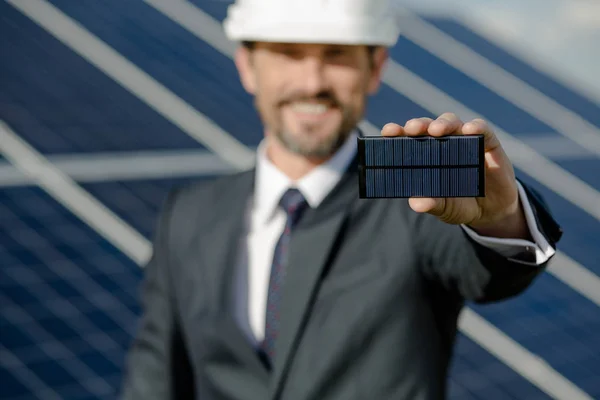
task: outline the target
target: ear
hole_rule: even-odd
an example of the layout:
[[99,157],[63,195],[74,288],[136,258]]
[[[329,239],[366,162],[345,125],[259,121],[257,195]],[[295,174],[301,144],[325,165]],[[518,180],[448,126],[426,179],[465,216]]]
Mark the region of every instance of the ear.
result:
[[389,56],[388,48],[381,46],[375,49],[372,56],[372,66],[371,75],[368,86],[368,93],[372,95],[376,93],[379,89],[381,83],[381,79]]
[[256,77],[254,72],[252,56],[252,51],[244,46],[240,46],[236,51],[234,58],[235,64],[237,68],[240,78],[242,84],[244,88],[249,94],[254,95],[256,90]]

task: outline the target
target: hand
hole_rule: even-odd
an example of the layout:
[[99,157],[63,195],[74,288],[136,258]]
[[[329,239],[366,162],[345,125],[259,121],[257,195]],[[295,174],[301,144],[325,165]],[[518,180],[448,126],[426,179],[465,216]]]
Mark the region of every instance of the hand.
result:
[[485,162],[485,197],[461,198],[409,198],[409,205],[416,212],[424,212],[434,215],[444,222],[452,224],[465,224],[485,236],[524,238],[529,236],[526,222],[521,205],[513,167],[498,139],[486,122],[480,118],[464,123],[453,113],[444,113],[435,120],[428,118],[413,119],[407,122],[404,127],[394,123],[389,123],[382,128],[382,136],[414,136],[427,135],[438,137],[449,135],[473,135],[484,134]]

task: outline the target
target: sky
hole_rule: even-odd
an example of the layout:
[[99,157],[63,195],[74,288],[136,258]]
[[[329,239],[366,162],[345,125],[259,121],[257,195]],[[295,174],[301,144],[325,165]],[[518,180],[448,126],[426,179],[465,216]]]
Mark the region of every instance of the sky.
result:
[[581,89],[592,93],[594,98],[600,99],[600,0],[396,0],[398,4],[409,9],[425,13],[447,14],[464,21],[485,33],[510,50],[527,54],[541,61],[542,65],[554,74],[559,76]]

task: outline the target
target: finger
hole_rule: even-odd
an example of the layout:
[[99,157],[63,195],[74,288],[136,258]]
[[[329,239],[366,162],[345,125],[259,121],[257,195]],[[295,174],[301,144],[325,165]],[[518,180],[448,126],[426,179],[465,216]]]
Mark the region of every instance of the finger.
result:
[[428,132],[431,136],[441,136],[453,134],[460,134],[463,123],[454,113],[444,113],[429,125]]
[[424,118],[418,118],[412,119],[407,122],[404,127],[405,134],[408,136],[414,136],[423,135],[427,134],[427,130],[429,126],[433,120],[432,118],[422,117]]
[[409,204],[412,209],[416,212],[421,213],[429,213],[437,216],[442,214],[444,210],[445,204],[445,198],[416,198],[412,197],[414,198],[409,198]]
[[499,140],[487,122],[481,119],[475,119],[464,124],[461,130],[464,135],[476,135],[480,134],[484,135],[484,145],[485,151],[489,151],[494,149],[501,145],[500,144]]
[[394,137],[395,136],[403,136],[404,134],[404,129],[401,125],[393,123],[388,123],[382,128],[381,132],[382,136]]

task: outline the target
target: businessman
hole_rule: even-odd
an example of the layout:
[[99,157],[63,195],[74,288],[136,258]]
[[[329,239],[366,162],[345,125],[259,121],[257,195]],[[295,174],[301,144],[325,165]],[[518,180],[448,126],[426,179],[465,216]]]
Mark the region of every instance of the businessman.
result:
[[446,398],[447,373],[457,330],[457,319],[465,302],[492,302],[518,295],[530,285],[551,259],[562,232],[537,194],[516,179],[511,163],[496,135],[484,120],[463,121],[453,113],[407,121],[389,121],[380,134],[387,136],[485,135],[485,198],[358,199],[357,148],[358,122],[363,118],[368,96],[377,92],[388,55],[387,48],[395,44],[400,30],[387,0],[239,0],[231,6],[223,26],[230,39],[241,43],[234,57],[243,87],[252,95],[264,126],[264,138],[258,149],[255,168],[171,191],[165,202],[156,231],[153,256],[145,271],[143,314],[128,360],[121,398],[128,400],[190,399],[211,400],[315,400],[390,399],[423,400]]

